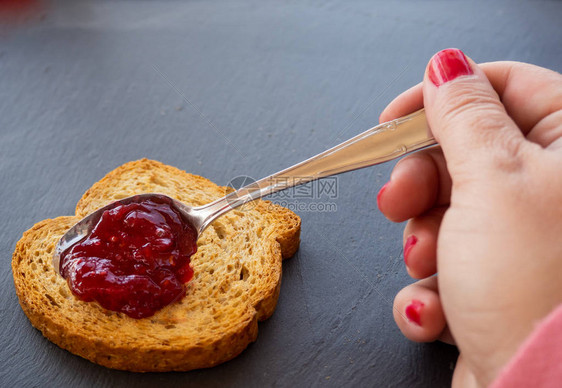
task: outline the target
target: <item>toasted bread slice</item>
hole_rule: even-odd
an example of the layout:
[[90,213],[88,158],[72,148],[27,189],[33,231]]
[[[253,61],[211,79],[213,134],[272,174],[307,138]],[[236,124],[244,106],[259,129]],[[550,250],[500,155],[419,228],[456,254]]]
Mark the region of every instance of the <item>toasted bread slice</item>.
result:
[[75,216],[63,217],[41,221],[25,232],[16,247],[11,261],[16,291],[23,310],[30,320],[49,340],[73,353],[106,367],[140,372],[155,371],[183,371],[214,366],[238,355],[257,337],[257,321],[269,318],[274,311],[280,291],[282,258],[292,257],[298,248],[300,231],[300,218],[289,210],[265,201],[255,201],[249,209],[234,210],[214,221],[203,233],[198,241],[198,252],[192,257],[193,279],[188,283],[186,297],[165,307],[154,315],[143,319],[133,319],[124,314],[106,310],[95,302],[82,302],[72,294],[65,280],[55,272],[52,263],[53,250],[59,238],[75,223],[89,213],[115,200],[140,193],[162,193],[193,206],[205,204],[226,194],[226,188],[218,186],[206,179],[154,161],[143,159],[120,166],[91,187],[78,202]]

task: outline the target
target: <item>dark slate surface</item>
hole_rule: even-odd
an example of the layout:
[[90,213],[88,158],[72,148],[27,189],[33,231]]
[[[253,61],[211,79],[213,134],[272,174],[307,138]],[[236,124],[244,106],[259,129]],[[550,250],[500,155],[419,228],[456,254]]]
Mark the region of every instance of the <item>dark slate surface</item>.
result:
[[260,326],[259,339],[238,358],[219,367],[187,373],[137,374],[104,369],[58,348],[33,329],[17,304],[10,266],[11,252],[23,232],[42,219],[70,214],[83,192],[104,174],[124,162],[146,156],[226,184],[239,174],[259,178],[310,156],[377,123],[379,113],[394,96],[420,80],[428,58],[441,47],[461,47],[477,61],[520,60],[562,70],[561,2],[425,2],[223,1],[139,1],[69,2],[43,3],[45,9],[26,23],[2,28],[0,39],[0,192],[2,199],[0,231],[1,319],[0,386],[191,386],[345,386],[436,387],[449,385],[457,353],[453,347],[441,344],[415,344],[404,339],[392,320],[391,304],[396,291],[410,282],[402,265],[401,226],[388,223],[376,209],[376,193],[388,178],[393,163],[342,175],[337,179],[337,198],[288,199],[289,203],[334,203],[337,211],[300,211],[303,223],[301,251],[284,265],[283,289],[275,315]]

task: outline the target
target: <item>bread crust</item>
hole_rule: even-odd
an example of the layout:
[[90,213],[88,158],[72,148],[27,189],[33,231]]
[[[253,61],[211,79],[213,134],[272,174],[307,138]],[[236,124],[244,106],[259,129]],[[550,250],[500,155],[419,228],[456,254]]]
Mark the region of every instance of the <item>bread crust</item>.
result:
[[206,179],[151,160],[141,159],[118,167],[92,186],[78,202],[75,215],[41,221],[25,232],[17,244],[12,259],[12,268],[16,292],[22,309],[33,325],[48,339],[64,349],[106,367],[139,372],[180,371],[211,367],[234,358],[258,337],[258,321],[265,320],[273,314],[279,295],[281,280],[281,260],[294,255],[299,246],[300,218],[289,210],[265,201],[257,200],[251,209],[232,211],[212,223],[198,239],[199,251],[191,258],[195,276],[187,285],[186,297],[164,308],[151,317],[137,320],[123,314],[106,310],[94,302],[82,302],[71,293],[65,280],[56,273],[52,265],[52,254],[57,241],[71,226],[88,213],[117,199],[135,194],[156,192],[168,195],[190,205],[201,205],[223,196],[227,188],[217,186]]

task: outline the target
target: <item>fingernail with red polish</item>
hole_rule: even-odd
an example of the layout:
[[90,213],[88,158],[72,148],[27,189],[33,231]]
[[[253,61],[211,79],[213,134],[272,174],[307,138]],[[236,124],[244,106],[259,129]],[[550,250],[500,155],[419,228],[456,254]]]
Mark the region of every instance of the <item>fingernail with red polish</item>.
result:
[[472,75],[473,72],[467,59],[463,52],[458,49],[445,49],[434,55],[430,62],[428,70],[428,77],[434,85],[438,87],[445,83],[450,81],[460,76],[468,75]]
[[404,246],[404,260],[407,266],[407,260],[411,250],[417,242],[418,240],[416,236],[412,235],[407,238],[407,239]]
[[407,318],[419,326],[421,326],[421,310],[423,309],[424,305],[425,304],[420,301],[416,300],[412,300],[410,304],[406,307],[405,313]]
[[381,209],[381,205],[380,207],[381,201],[381,197],[383,193],[386,189],[390,182],[387,182],[385,185],[384,184],[378,193],[377,196],[377,205],[379,209],[380,211]]

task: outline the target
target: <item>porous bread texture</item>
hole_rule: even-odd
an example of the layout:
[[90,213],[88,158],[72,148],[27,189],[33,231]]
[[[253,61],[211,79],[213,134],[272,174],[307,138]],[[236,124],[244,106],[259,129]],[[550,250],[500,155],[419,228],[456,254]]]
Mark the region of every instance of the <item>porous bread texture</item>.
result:
[[23,310],[33,325],[55,344],[91,361],[107,367],[132,371],[184,371],[213,366],[234,358],[256,339],[258,330],[257,322],[268,318],[273,314],[280,291],[282,258],[292,257],[298,248],[300,231],[300,218],[289,210],[265,201],[257,200],[244,210],[234,210],[218,218],[203,232],[198,241],[198,250],[191,260],[194,276],[187,286],[186,296],[148,318],[134,319],[124,314],[106,310],[95,302],[82,302],[72,294],[65,280],[56,273],[52,265],[53,250],[58,240],[72,225],[91,212],[115,200],[140,193],[162,193],[191,206],[202,205],[223,196],[227,190],[203,178],[155,161],[144,159],[120,166],[91,187],[78,202],[75,215],[41,221],[25,232],[16,246],[11,262],[16,292]]

